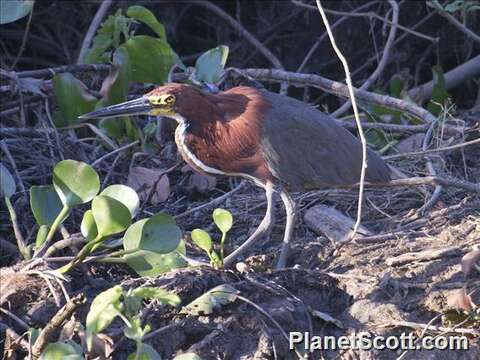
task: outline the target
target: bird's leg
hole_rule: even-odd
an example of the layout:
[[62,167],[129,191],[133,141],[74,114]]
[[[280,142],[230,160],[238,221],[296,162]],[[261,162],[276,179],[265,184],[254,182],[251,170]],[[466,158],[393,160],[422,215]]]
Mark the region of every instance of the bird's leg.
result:
[[264,187],[266,195],[267,204],[267,208],[265,216],[260,224],[254,232],[243,244],[224,259],[224,267],[226,268],[232,265],[233,262],[243,253],[259,238],[263,235],[268,233],[273,223],[274,213],[274,203],[273,198],[274,192],[274,188],[272,183],[268,182]]
[[286,223],[285,230],[280,256],[275,269],[280,269],[285,267],[286,265],[289,248],[289,243],[292,236],[295,225],[296,211],[296,206],[295,202],[291,196],[287,191],[283,190],[279,193],[284,204],[286,212]]

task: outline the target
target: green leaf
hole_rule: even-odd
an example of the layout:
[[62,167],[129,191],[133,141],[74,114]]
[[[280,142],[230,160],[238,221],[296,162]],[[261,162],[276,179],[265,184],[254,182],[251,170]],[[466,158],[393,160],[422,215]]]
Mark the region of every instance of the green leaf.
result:
[[147,344],[143,343],[138,343],[137,346],[140,346],[139,347],[135,353],[130,354],[127,358],[127,360],[161,360],[161,358],[157,351],[154,348]]
[[44,186],[32,186],[30,189],[30,205],[37,224],[42,225],[46,225],[50,227],[62,209],[63,205],[55,189],[52,185],[48,185]]
[[119,184],[111,185],[104,189],[100,194],[101,195],[110,197],[120,202],[128,208],[131,214],[132,219],[135,216],[139,208],[139,198],[137,193],[131,187]]
[[54,342],[56,343],[51,343],[47,345],[47,346],[40,356],[39,360],[82,360],[85,358],[78,353],[74,346],[67,343],[59,342]]
[[99,195],[94,198],[92,202],[92,214],[96,224],[99,236],[104,237],[120,233],[129,227],[131,223],[131,215],[129,209],[119,201],[107,196]]
[[221,306],[232,302],[236,300],[239,291],[232,286],[228,284],[224,284],[213,288],[196,299],[182,309],[180,313],[182,314],[199,315],[206,315],[210,314]]
[[177,268],[179,268],[187,266],[187,262],[179,255],[176,253],[178,252],[185,255],[186,251],[185,245],[182,240],[175,251],[167,254],[161,254],[150,251],[140,250],[128,255],[124,257],[128,265],[138,274],[145,277],[152,276],[157,276]]
[[141,319],[137,316],[133,317],[135,318],[130,319],[130,326],[126,326],[124,329],[124,335],[128,338],[138,342],[140,342],[143,336],[148,333],[151,329],[149,325],[147,325],[143,328],[142,329],[141,323]]
[[228,56],[229,50],[228,46],[222,45],[207,51],[200,56],[197,60],[195,65],[196,71],[196,79],[199,81],[203,81],[211,83],[216,83],[220,78],[223,72],[226,62]]
[[87,87],[79,80],[69,73],[62,73],[54,76],[52,80],[55,96],[62,115],[62,119],[60,123],[54,123],[58,127],[76,124],[81,122],[77,117],[93,110],[98,99],[87,92]]
[[[113,64],[108,75],[103,82],[100,92],[103,97],[97,106],[100,107],[117,104],[126,101],[129,89],[131,74],[131,66],[129,57],[127,51],[123,48],[119,48],[114,52],[113,59]],[[126,116],[116,118],[109,118],[100,120],[99,125],[106,133],[109,136],[116,139],[120,139],[127,134],[127,129],[130,118]]]
[[168,292],[168,291],[158,287],[140,287],[132,290],[132,296],[142,299],[158,299],[161,303],[170,305],[174,307],[178,306],[182,302],[179,296],[175,294]]
[[110,56],[107,50],[111,48],[117,48],[119,47],[122,36],[127,39],[131,36],[129,31],[131,24],[134,20],[125,17],[122,13],[122,9],[118,9],[114,15],[110,15],[102,24],[94,38],[93,43],[87,54],[85,59],[87,63],[103,63],[108,62]]
[[117,285],[97,295],[94,300],[93,300],[86,318],[86,329],[89,334],[95,334],[100,332],[106,328],[121,312],[121,305],[120,298],[123,292],[122,287]]
[[395,76],[390,80],[389,85],[389,91],[390,95],[396,98],[401,98],[401,94],[404,86],[403,82],[399,76]]
[[222,233],[226,233],[231,229],[233,222],[233,218],[231,213],[227,210],[219,208],[218,208],[214,210],[213,215],[213,219],[215,223]]
[[127,16],[128,16],[142,22],[143,23],[151,28],[158,36],[162,40],[166,41],[166,34],[164,26],[158,21],[153,13],[145,7],[137,5],[133,5],[135,6],[130,6],[127,10]]
[[45,241],[47,237],[48,233],[50,229],[50,226],[46,225],[41,225],[38,230],[37,233],[35,244],[35,248],[37,248],[38,249]]
[[82,219],[81,226],[81,232],[84,237],[89,241],[90,241],[96,238],[98,234],[97,226],[96,225],[92,210],[87,210],[84,214]]
[[94,38],[91,48],[87,52],[85,56],[85,63],[93,64],[98,63],[104,63],[108,61],[108,56],[104,53],[108,48],[112,46],[113,42],[112,36],[109,34],[97,34]]
[[34,0],[2,0],[0,3],[0,24],[6,24],[15,21],[24,17],[29,14],[32,10],[34,4]]
[[204,230],[200,229],[194,229],[191,233],[191,237],[194,243],[208,254],[210,254],[210,253],[212,249],[212,240],[209,234],[209,233]]
[[53,184],[63,204],[72,207],[79,204],[86,203],[93,199],[100,189],[100,185],[99,176],[93,168],[87,164],[79,161],[71,160],[63,160],[54,167],[53,174]]
[[2,198],[5,197],[10,197],[14,194],[16,189],[16,185],[13,177],[7,168],[1,163],[0,164],[0,195]]
[[432,96],[427,106],[428,111],[432,113],[435,116],[439,116],[443,110],[442,108],[449,97],[449,94],[446,89],[444,74],[442,68],[436,65],[432,67],[433,84]]
[[132,37],[120,47],[127,50],[131,63],[131,67],[132,71],[131,75],[133,81],[161,84],[166,83],[170,69],[175,64],[176,60],[174,53],[168,43],[162,40],[148,36],[141,35]]
[[194,353],[187,353],[183,354],[177,356],[172,360],[202,360],[202,358],[196,354]]
[[126,232],[124,236],[124,246],[125,250],[144,250],[162,254],[171,252],[177,248],[180,242],[182,235],[182,233],[171,216],[160,213],[150,218],[141,220],[132,225]]

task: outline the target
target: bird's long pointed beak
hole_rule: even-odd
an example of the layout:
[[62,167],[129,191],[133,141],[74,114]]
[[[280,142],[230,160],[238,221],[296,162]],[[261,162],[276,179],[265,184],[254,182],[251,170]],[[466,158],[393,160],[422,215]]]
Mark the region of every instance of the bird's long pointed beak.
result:
[[109,118],[122,116],[137,115],[148,115],[153,108],[149,101],[144,97],[140,97],[140,98],[129,101],[122,103],[101,108],[89,113],[79,116],[79,118],[84,119],[90,119]]

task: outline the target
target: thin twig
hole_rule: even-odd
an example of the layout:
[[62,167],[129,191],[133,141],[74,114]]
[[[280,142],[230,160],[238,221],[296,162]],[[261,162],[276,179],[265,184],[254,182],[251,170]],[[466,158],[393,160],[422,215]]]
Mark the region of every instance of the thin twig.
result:
[[101,163],[102,161],[111,156],[118,153],[130,148],[136,145],[141,141],[137,140],[133,142],[118,148],[104,155],[96,160],[92,163],[91,164],[92,167],[94,167]]
[[82,305],[86,302],[86,298],[83,294],[79,294],[66,303],[66,305],[59,310],[52,318],[49,322],[43,329],[39,335],[32,348],[32,353],[33,357],[39,357],[42,352],[48,344],[52,339],[51,338],[57,329],[59,329],[61,325],[71,317],[78,307]]
[[[262,54],[268,60],[269,60],[276,69],[285,69],[282,63],[276,55],[275,55],[264,45],[244,27],[244,26],[218,6],[211,2],[202,0],[195,0],[191,3],[205,7],[219,16],[227,22],[231,26],[236,30]],[[282,83],[283,92],[286,92],[287,87],[285,83]]]
[[[275,325],[287,342],[289,342],[289,338],[285,331],[281,326],[268,312],[258,305],[256,304],[252,301],[238,294],[234,296],[238,299],[248,304],[264,315],[266,317]],[[297,349],[293,349],[300,360],[305,358],[299,353]]]
[[[436,185],[433,193],[430,199],[419,209],[419,213],[423,214],[432,207],[433,207],[438,200],[441,194],[442,190],[442,185]],[[438,119],[437,121],[433,122],[424,137],[422,145],[422,151],[426,151],[429,145],[431,139],[433,135],[433,131],[435,127],[438,123]],[[435,169],[433,165],[431,157],[427,153],[425,156],[426,164],[426,168],[429,175],[435,177],[437,174]]]
[[354,239],[355,235],[360,227],[362,213],[362,209],[364,188],[365,174],[367,166],[367,142],[365,138],[357,106],[348,63],[346,59],[338,48],[327,18],[320,2],[320,0],[316,0],[316,3],[329,36],[332,46],[334,49],[344,68],[348,90],[354,113],[358,132],[361,141],[362,149],[362,163],[360,177],[360,184],[358,197],[357,218],[353,230],[350,235],[350,239]]
[[[368,78],[360,87],[359,89],[362,90],[368,89],[379,77],[383,72],[389,60],[392,47],[395,40],[397,27],[399,18],[399,7],[395,0],[388,0],[389,3],[392,9],[392,25],[383,52],[382,56],[375,70]],[[349,109],[351,104],[350,101],[348,101],[331,114],[332,116],[337,117],[345,113]]]
[[480,331],[475,329],[463,328],[453,328],[443,327],[425,324],[412,322],[408,321],[393,321],[391,322],[375,326],[379,328],[394,327],[407,327],[415,329],[424,329],[432,331],[450,333],[468,334],[474,336],[480,336]]
[[22,42],[20,48],[14,61],[10,68],[10,69],[14,69],[16,66],[22,54],[25,49],[26,43],[30,28],[34,10],[34,3],[33,1],[32,5],[27,22],[25,30],[22,38]]
[[84,39],[77,59],[77,65],[83,62],[87,51],[97,30],[106,14],[113,2],[112,0],[103,0],[96,13],[88,29]]
[[43,78],[48,77],[52,77],[60,73],[70,72],[73,73],[91,71],[96,72],[105,71],[105,72],[109,71],[111,66],[104,64],[79,64],[75,65],[67,65],[51,68],[47,68],[35,70],[19,71],[21,72],[11,71],[7,71],[0,68],[0,76],[6,77],[15,80],[17,76],[19,78],[32,77],[39,77]]
[[191,214],[201,210],[211,208],[218,205],[219,204],[240,190],[246,185],[246,181],[242,181],[237,187],[230,191],[210,201],[209,202],[188,210],[182,213],[175,216],[173,217],[177,220]]
[[[321,89],[331,94],[346,98],[349,98],[349,93],[348,86],[342,83],[330,80],[315,74],[308,74],[291,72],[274,69],[236,69],[236,72],[249,76],[257,80],[262,81],[277,82],[288,81],[291,85],[300,87],[309,86]],[[437,119],[431,113],[417,105],[403,100],[384,95],[377,94],[363,90],[354,89],[356,99],[375,104],[407,113],[425,123],[431,124]]]
[[[302,72],[302,71],[307,63],[321,43],[329,34],[325,32],[318,38],[314,44],[309,50],[303,60],[299,67],[297,68],[296,72]],[[372,1],[362,5],[352,11],[352,13],[358,12],[373,5],[379,1]],[[343,22],[349,18],[345,16],[338,20],[333,24],[331,26],[332,31]],[[295,5],[299,2],[295,0],[291,0]],[[311,7],[317,12],[316,6]]]
[[480,36],[468,28],[454,17],[442,8],[437,6],[434,6],[439,14],[440,15],[446,19],[454,26],[468,37],[474,41],[480,44]]
[[433,149],[421,151],[402,153],[393,155],[385,156],[382,157],[383,159],[388,160],[406,157],[417,156],[422,156],[426,154],[436,153],[441,152],[458,149],[461,148],[475,144],[480,143],[480,138],[478,138],[473,140],[462,143],[444,147]]
[[[362,13],[355,10],[351,12],[337,11],[339,10],[324,9],[325,12],[330,14],[343,16],[346,17],[362,17],[375,18],[393,27],[400,29],[407,33],[429,41],[436,43],[438,43],[439,39],[431,37],[427,35],[423,34],[401,25],[392,20],[391,21],[371,11]],[[313,11],[317,11],[316,7],[312,5],[306,4],[299,0],[291,0],[293,4]]]
[[8,316],[15,321],[20,326],[25,330],[29,330],[29,325],[22,319],[8,310],[1,307],[0,308],[0,312],[1,312]]

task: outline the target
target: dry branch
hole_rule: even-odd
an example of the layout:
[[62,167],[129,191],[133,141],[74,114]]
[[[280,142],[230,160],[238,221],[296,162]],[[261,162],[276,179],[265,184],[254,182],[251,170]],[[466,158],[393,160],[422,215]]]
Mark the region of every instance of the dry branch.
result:
[[450,247],[437,249],[429,249],[418,252],[413,252],[402,254],[398,256],[389,258],[386,259],[386,264],[390,266],[397,266],[416,261],[428,261],[438,259],[444,257],[459,256],[463,253],[461,249],[455,246]]
[[[251,69],[235,69],[235,71],[260,81],[273,82],[282,82],[286,81],[295,86],[302,87],[309,86],[321,89],[334,95],[345,98],[349,98],[347,85],[327,79],[318,75],[312,74],[297,73],[273,69]],[[416,105],[403,100],[384,95],[377,94],[362,90],[355,89],[355,97],[360,100],[393,109],[405,112],[416,118],[421,120],[425,123],[433,123],[436,119],[430,112]],[[449,127],[452,132],[461,132],[460,128]]]
[[35,343],[32,348],[32,352],[33,358],[39,357],[44,349],[52,340],[51,338],[54,334],[62,325],[66,321],[71,317],[78,307],[82,305],[86,302],[86,298],[83,294],[79,294],[73,298],[63,307],[55,314],[49,322],[43,329],[39,335]]
[[[445,85],[446,91],[457,86],[468,80],[480,75],[480,54],[464,63],[453,69],[449,71],[444,74],[445,81]],[[429,99],[432,95],[433,88],[434,84],[433,80],[412,89],[408,91],[408,95],[413,99],[420,100],[418,101]]]
[[[382,56],[376,68],[372,74],[368,78],[360,87],[359,89],[362,90],[368,89],[380,76],[383,72],[389,60],[390,56],[390,52],[393,46],[395,40],[399,17],[399,7],[395,0],[388,0],[389,3],[392,9],[392,24],[383,52]],[[339,108],[332,113],[332,116],[337,117],[345,113],[349,109],[351,105],[351,101],[348,101]]]

